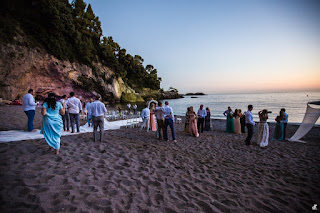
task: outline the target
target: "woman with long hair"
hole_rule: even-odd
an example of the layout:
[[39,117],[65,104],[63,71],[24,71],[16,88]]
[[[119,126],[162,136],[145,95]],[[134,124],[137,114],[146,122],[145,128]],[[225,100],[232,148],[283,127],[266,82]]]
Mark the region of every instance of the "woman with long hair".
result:
[[264,147],[268,145],[269,135],[269,129],[267,121],[268,117],[268,111],[265,109],[258,113],[260,121],[258,128],[258,142],[257,144],[261,146],[259,147]]
[[275,121],[277,122],[276,125],[273,137],[272,139],[275,140],[281,140],[279,141],[283,140],[283,136],[284,124],[280,122],[284,119],[284,115],[283,111],[280,111],[278,116],[276,117]]
[[152,103],[150,107],[150,130],[153,131],[157,131],[157,129],[155,121],[155,107],[153,103]]
[[189,133],[189,119],[190,119],[189,115],[190,107],[187,107],[187,110],[185,118],[185,126],[184,131],[185,133]]
[[234,119],[234,132],[235,134],[239,134],[240,136],[241,132],[241,128],[240,117],[239,109],[236,109],[233,115]]
[[199,133],[197,127],[197,116],[193,109],[193,107],[192,105],[189,109],[189,114],[188,112],[189,120],[189,131],[191,136],[199,137]]
[[63,125],[61,115],[65,115],[65,105],[60,102],[56,102],[56,96],[54,93],[50,93],[46,99],[45,100],[42,107],[41,114],[43,115],[43,119],[41,129],[41,134],[43,134],[45,138],[45,139],[49,145],[50,146],[56,150],[56,154],[58,155],[59,154],[60,146],[61,132],[63,128]]
[[206,114],[207,112],[205,119],[205,126],[204,130],[207,131],[211,130],[210,129],[211,119],[211,113],[209,108],[207,106],[206,110]]
[[241,109],[239,109],[240,122],[241,126],[241,133],[245,133],[245,128],[246,124],[245,119],[245,113],[247,112],[242,113]]
[[232,112],[231,108],[228,108],[227,115],[226,131],[226,132],[230,133],[234,133],[234,121]]

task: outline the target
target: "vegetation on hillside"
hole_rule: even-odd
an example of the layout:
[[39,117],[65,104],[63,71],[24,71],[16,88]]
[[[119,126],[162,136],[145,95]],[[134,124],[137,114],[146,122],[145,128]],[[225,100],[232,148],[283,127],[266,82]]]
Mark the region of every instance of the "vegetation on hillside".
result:
[[[139,92],[144,88],[149,88],[155,90],[160,89],[161,78],[158,77],[157,70],[151,65],[143,66],[143,58],[137,54],[133,56],[126,53],[126,49],[120,47],[118,43],[113,40],[112,36],[107,37],[103,36],[99,17],[95,15],[90,4],[88,5],[82,0],[75,0],[70,4],[68,0],[3,0],[0,4],[0,42],[9,43],[17,42],[14,38],[19,35],[28,37],[27,41],[18,44],[30,47],[42,46],[51,54],[58,58],[63,60],[76,61],[90,66],[94,69],[93,62],[99,62],[115,71],[116,76],[123,78],[124,82]],[[98,77],[103,77],[95,70],[94,74]],[[90,82],[90,79],[85,80]],[[108,81],[108,79],[103,80]]]

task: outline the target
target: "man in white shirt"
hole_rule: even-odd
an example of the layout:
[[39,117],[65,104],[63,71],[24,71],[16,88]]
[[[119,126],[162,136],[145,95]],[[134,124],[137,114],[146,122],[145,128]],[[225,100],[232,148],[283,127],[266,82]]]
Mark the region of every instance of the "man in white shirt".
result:
[[[62,115],[63,127],[64,131],[68,131],[69,133],[70,129],[69,131],[70,123],[70,118],[69,113],[67,109],[67,108],[66,106],[65,113],[66,114]],[[62,105],[66,103],[67,99],[68,99],[66,95],[64,95],[63,94],[62,99],[58,100],[62,103]]]
[[95,143],[97,140],[97,130],[99,126],[100,134],[100,142],[104,141],[103,140],[104,124],[104,115],[107,111],[104,103],[101,102],[101,96],[99,95],[97,95],[94,102],[93,103],[92,102],[89,110],[91,111],[88,113],[92,114],[93,127],[93,131],[94,141]]
[[82,105],[80,100],[78,98],[74,97],[74,92],[70,92],[70,97],[66,102],[66,106],[70,109],[68,109],[70,117],[71,123],[72,133],[76,132],[74,131],[74,126],[76,123],[77,132],[80,132],[80,122],[79,113],[81,113],[82,109]]
[[245,115],[246,124],[248,131],[248,135],[245,141],[246,143],[246,145],[250,145],[250,142],[253,135],[253,129],[255,125],[255,122],[253,121],[253,117],[251,112],[253,108],[253,106],[252,105],[248,105],[248,110]]
[[[157,121],[157,129],[160,141],[165,135],[165,134],[164,113],[163,109],[162,104],[161,102],[158,102],[158,106],[155,109],[155,114]],[[163,133],[161,136],[161,132]]]
[[84,109],[87,119],[88,127],[90,127],[90,120],[92,120],[92,116],[90,108],[92,104],[93,100],[94,99],[90,98],[89,102],[86,103],[85,110]]
[[173,141],[176,142],[177,142],[175,136],[174,126],[173,124],[174,120],[174,116],[172,108],[169,106],[169,102],[167,101],[166,100],[165,105],[163,108],[165,121],[165,137],[166,141],[170,141],[168,139],[168,131],[167,133],[168,125],[169,125],[171,129]]
[[142,122],[141,129],[140,128],[141,132],[143,128],[146,124],[147,126],[147,132],[149,132],[150,124],[150,111],[147,104],[146,104],[144,109],[142,110],[141,117],[143,120],[143,124]]
[[127,105],[129,114],[130,114],[131,104],[129,102]]
[[33,126],[33,124],[35,113],[35,109],[37,105],[37,103],[35,103],[34,94],[33,89],[29,89],[28,93],[27,94],[23,96],[22,103],[23,108],[24,106],[24,111],[26,114],[28,118],[28,131],[31,132],[36,132],[36,131]]
[[198,131],[199,134],[200,132],[200,127],[201,129],[201,133],[203,133],[203,128],[204,120],[206,116],[206,114],[207,114],[205,109],[203,109],[203,105],[200,105],[200,107],[197,113],[198,117],[197,125]]
[[137,115],[137,105],[135,103],[133,106],[134,111],[134,115]]

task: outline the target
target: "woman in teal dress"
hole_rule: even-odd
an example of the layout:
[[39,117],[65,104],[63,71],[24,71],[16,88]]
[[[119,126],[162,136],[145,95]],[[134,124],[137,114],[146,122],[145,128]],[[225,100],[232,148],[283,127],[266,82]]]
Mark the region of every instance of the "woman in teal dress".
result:
[[234,133],[234,120],[231,108],[229,109],[228,110],[227,117],[226,132],[230,133]]
[[65,108],[64,103],[62,106],[61,102],[57,102],[56,100],[56,96],[54,93],[50,93],[46,99],[45,100],[42,107],[41,114],[43,115],[43,119],[41,129],[41,134],[43,134],[48,144],[56,150],[56,153],[58,156],[60,148],[60,144],[61,132],[63,128],[63,124],[61,116],[65,114]]

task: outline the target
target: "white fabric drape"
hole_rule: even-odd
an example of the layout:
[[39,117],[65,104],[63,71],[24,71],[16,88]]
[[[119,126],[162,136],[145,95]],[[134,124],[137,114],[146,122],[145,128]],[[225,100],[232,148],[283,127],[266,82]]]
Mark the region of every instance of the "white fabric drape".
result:
[[[40,129],[35,132],[28,132],[20,130],[11,130],[9,131],[1,131],[0,134],[0,143],[25,140],[34,139],[39,139],[44,138],[43,134],[40,134]],[[120,129],[121,126],[125,126],[129,123],[134,121],[134,119],[122,120],[115,121],[109,122],[106,118],[104,121],[104,130],[111,130]],[[89,132],[93,132],[93,130],[92,126],[90,127],[86,124],[82,126],[80,126],[80,133],[61,132],[62,136],[80,134]],[[140,118],[136,120],[140,122],[143,120]]]
[[311,107],[310,104],[319,105],[320,105],[320,102],[310,102],[307,104],[307,108],[303,121],[296,132],[295,133],[289,140],[289,141],[298,142],[304,142],[300,140],[300,139],[308,133],[312,128],[317,121],[320,115],[320,109]]

